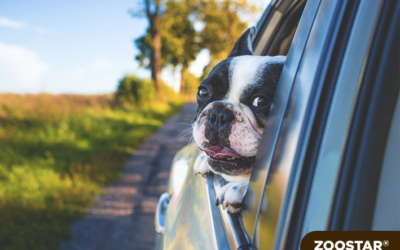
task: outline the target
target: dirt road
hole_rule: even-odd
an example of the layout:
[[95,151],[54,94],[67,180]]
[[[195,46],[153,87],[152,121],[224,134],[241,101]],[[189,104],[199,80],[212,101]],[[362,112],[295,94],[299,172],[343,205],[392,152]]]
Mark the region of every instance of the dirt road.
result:
[[154,135],[150,138],[131,156],[122,172],[122,178],[118,181],[112,182],[104,191],[105,195],[95,197],[96,206],[87,209],[86,217],[72,224],[71,228],[72,240],[63,242],[61,250],[130,250],[153,249],[155,243],[154,214],[159,196],[165,192],[172,160],[176,152],[188,144],[191,134],[178,139],[177,137],[186,129],[190,128],[190,121],[194,116],[197,105],[191,102],[185,106],[181,112],[171,119]]

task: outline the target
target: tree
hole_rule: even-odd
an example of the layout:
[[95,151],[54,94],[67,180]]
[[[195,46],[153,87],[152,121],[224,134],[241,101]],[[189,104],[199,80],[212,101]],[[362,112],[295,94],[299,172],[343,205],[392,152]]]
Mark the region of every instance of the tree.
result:
[[[185,84],[188,73],[188,69],[191,62],[195,60],[199,51],[198,36],[193,26],[193,20],[190,18],[195,14],[197,9],[195,0],[170,0],[165,3],[163,14],[159,18],[159,25],[161,41],[161,57],[159,61],[160,68],[163,68],[167,65],[171,65],[174,67],[181,65],[181,93],[185,93]],[[140,51],[140,53],[136,58],[141,64],[141,66],[152,68],[151,54],[154,47],[150,27],[145,34],[134,42]]]
[[201,40],[202,40],[200,46],[209,50],[211,59],[210,63],[203,69],[203,76],[200,78],[204,79],[212,68],[220,61],[226,58],[234,46],[235,42],[248,27],[248,24],[242,20],[239,14],[243,15],[257,11],[257,7],[253,4],[246,0],[203,0],[201,10],[203,14],[202,20],[205,25],[200,34]]
[[195,60],[197,55],[199,52],[199,44],[196,42],[197,34],[193,26],[193,21],[189,19],[191,15],[196,12],[196,7],[193,1],[187,0],[169,0],[166,4],[166,8],[162,20],[162,27],[163,57],[166,63],[174,66],[181,65],[181,70],[180,93],[186,93],[185,85],[188,74],[188,69],[191,62]]
[[[200,50],[204,48],[210,50],[211,61],[203,70],[203,79],[207,75],[210,70],[220,61],[227,57],[234,45],[236,41],[248,26],[241,18],[239,14],[246,14],[254,11],[254,5],[250,4],[247,0],[168,0],[161,6],[159,0],[153,9],[160,8],[163,10],[161,15],[160,9],[157,16],[160,45],[160,57],[156,60],[160,69],[168,65],[175,67],[181,65],[181,93],[185,93],[185,85],[189,73],[188,70],[190,63],[195,60]],[[140,65],[151,69],[153,74],[155,67],[153,57],[156,46],[151,25],[145,34],[134,42],[141,53],[135,58],[142,64]],[[200,22],[204,24],[204,28],[198,32],[194,29],[194,22]]]
[[[161,67],[160,63],[161,57],[161,39],[160,28],[161,4],[161,0],[144,0],[144,13],[148,20],[149,24],[149,28],[146,34],[142,37],[135,41],[140,49],[146,50],[142,54],[143,60],[147,54],[150,54],[150,62],[149,66],[151,67],[152,77],[154,81],[157,94],[159,98],[161,95]],[[143,12],[142,11],[138,12],[130,12],[135,17],[141,16]]]

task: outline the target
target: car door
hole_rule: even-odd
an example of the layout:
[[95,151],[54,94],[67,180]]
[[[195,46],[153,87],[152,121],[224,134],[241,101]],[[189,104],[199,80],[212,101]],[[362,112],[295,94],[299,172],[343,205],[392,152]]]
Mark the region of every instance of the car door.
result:
[[[387,37],[381,34],[391,27],[398,32],[398,17],[393,17],[399,3],[394,1],[308,1],[303,16],[315,13],[314,19],[308,26],[310,30],[308,38],[300,39],[298,33],[307,23],[301,19],[288,56],[288,60],[283,70],[274,101],[274,106],[271,110],[257,158],[257,162],[251,178],[249,192],[245,200],[247,208],[242,214],[245,227],[250,236],[253,247],[260,249],[298,249],[302,237],[309,232],[317,230],[371,230],[371,220],[379,216],[374,213],[375,201],[380,170],[389,126],[398,95],[398,70],[397,77],[375,79],[374,73],[378,68],[379,56],[383,49],[376,51],[375,44],[387,42]],[[381,97],[386,96],[386,102],[381,101],[380,106],[373,106],[379,100],[371,98],[374,87]],[[391,73],[380,73],[393,76],[393,69],[383,62],[382,71],[392,69]],[[390,50],[397,59],[397,64],[394,68],[398,69],[398,48]],[[306,48],[300,53],[296,54],[297,46],[304,43]],[[398,200],[396,196],[392,211],[398,211]],[[389,188],[391,195],[398,195],[398,191]],[[397,26],[393,28],[387,20],[392,20]],[[381,145],[381,149],[372,149],[373,145]],[[391,43],[398,46],[398,39]],[[377,114],[370,110],[381,110]],[[388,189],[386,184],[380,189]],[[379,144],[370,143],[379,140]],[[386,171],[394,171],[393,167]]]
[[[252,232],[252,242],[254,247],[261,249],[298,249],[303,236],[311,231],[322,230],[356,230],[387,229],[399,228],[389,220],[393,218],[400,221],[395,214],[399,205],[398,199],[392,199],[399,187],[390,175],[398,172],[393,147],[399,146],[399,140],[394,127],[397,121],[396,114],[392,124],[393,111],[398,97],[400,80],[399,74],[398,47],[398,15],[399,3],[394,1],[308,1],[304,15],[312,3],[318,2],[315,18],[301,58],[295,70],[290,74],[291,64],[286,64],[278,86],[284,87],[286,81],[293,83],[287,97],[286,108],[274,101],[282,110],[282,115],[278,115],[278,111],[271,111],[265,132],[280,129],[278,133],[264,134],[263,143],[264,151],[261,147],[257,158],[259,162],[252,175],[251,192],[246,198],[246,205],[257,210],[256,218],[248,218],[243,212],[243,221],[250,220],[247,232]],[[377,203],[379,199],[388,201],[388,205]],[[395,138],[387,142],[388,134],[393,134]],[[381,219],[391,226],[382,226]],[[390,181],[391,185],[386,184],[386,180]],[[289,63],[292,50],[288,56]],[[300,20],[299,31],[302,24]]]

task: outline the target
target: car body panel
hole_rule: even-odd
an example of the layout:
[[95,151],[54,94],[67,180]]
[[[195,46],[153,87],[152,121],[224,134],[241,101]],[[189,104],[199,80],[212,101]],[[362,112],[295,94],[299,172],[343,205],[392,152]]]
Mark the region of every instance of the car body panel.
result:
[[229,241],[225,232],[219,209],[214,203],[216,197],[211,174],[205,178],[195,175],[193,171],[193,165],[200,151],[195,143],[184,148],[177,153],[172,164],[171,173],[168,192],[170,196],[166,217],[163,248],[166,249],[230,249]]
[[209,214],[208,195],[205,186],[204,179],[194,175],[192,168],[194,160],[199,153],[197,146],[193,144],[181,150],[177,154],[174,159],[172,166],[168,192],[171,196],[168,205],[164,236],[164,249],[215,249],[215,241],[208,239],[214,239],[213,223]]

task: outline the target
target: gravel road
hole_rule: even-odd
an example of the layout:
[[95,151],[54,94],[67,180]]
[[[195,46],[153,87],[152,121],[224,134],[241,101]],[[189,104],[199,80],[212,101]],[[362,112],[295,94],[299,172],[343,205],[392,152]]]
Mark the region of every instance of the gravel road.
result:
[[189,123],[194,116],[197,104],[189,103],[183,108],[181,112],[171,119],[150,138],[131,156],[122,172],[122,179],[111,183],[104,190],[105,195],[95,197],[96,206],[87,209],[87,215],[82,219],[72,224],[70,228],[73,239],[62,243],[61,250],[130,250],[153,249],[155,244],[154,215],[159,196],[166,191],[171,163],[176,152],[188,144],[190,136],[185,136],[178,141],[177,137],[186,129],[190,127]]

